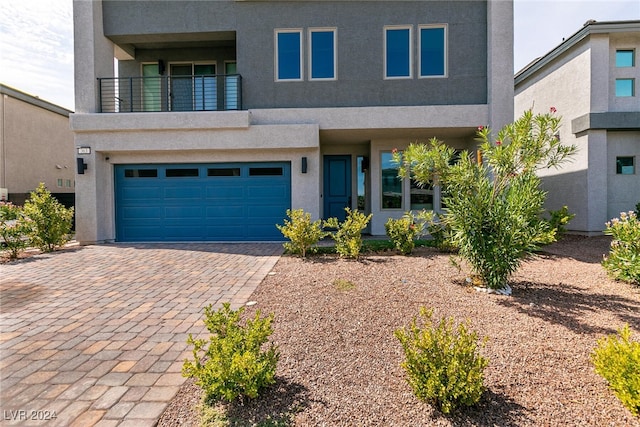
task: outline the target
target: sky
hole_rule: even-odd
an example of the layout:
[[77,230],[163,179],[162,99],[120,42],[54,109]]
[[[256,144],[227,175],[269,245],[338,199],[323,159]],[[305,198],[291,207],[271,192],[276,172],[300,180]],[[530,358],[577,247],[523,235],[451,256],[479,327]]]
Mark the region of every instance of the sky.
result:
[[[3,0],[0,9],[0,83],[71,110],[74,110],[72,0]],[[535,59],[544,55],[581,28],[586,21],[592,19],[599,21],[622,20],[640,20],[640,0],[514,0],[514,73]]]

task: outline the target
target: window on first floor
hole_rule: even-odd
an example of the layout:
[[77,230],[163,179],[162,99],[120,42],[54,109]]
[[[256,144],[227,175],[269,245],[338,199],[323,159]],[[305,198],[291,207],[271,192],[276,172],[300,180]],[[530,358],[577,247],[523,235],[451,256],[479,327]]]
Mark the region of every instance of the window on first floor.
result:
[[276,81],[298,81],[302,80],[302,30],[298,29],[289,29],[287,30],[276,30],[275,41],[275,63]]
[[627,175],[635,175],[635,164],[633,156],[628,156],[626,157],[616,157],[616,174]]
[[412,55],[411,26],[394,26],[384,28],[384,66],[385,72],[384,77],[389,79],[398,78],[412,78]]
[[425,186],[419,186],[415,180],[411,178],[410,187],[410,209],[419,211],[424,209],[429,210],[434,210],[434,189],[432,183]]
[[635,51],[632,49],[623,49],[621,50],[616,50],[616,55],[615,59],[616,67],[635,67]]
[[382,209],[402,209],[402,181],[398,176],[399,171],[398,166],[393,160],[393,156],[391,152],[381,152],[381,193]]
[[336,78],[336,29],[309,29],[309,58],[310,80],[332,80]]
[[446,75],[446,26],[421,26],[419,30],[419,51],[420,57],[419,61],[420,71],[420,77],[442,77]]
[[631,97],[635,96],[635,92],[634,87],[635,79],[631,78],[625,78],[621,79],[616,79],[615,84],[615,97]]

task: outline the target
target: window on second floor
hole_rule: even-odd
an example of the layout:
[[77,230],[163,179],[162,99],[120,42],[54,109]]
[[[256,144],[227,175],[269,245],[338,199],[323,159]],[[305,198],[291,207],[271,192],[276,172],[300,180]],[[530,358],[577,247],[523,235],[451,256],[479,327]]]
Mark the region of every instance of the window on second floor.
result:
[[276,81],[298,81],[302,80],[302,30],[298,29],[290,29],[288,30],[276,30],[275,39],[275,67]]
[[313,28],[309,30],[309,49],[310,53],[309,58],[310,80],[332,80],[336,78],[336,29]]
[[631,78],[623,78],[619,79],[616,79],[615,84],[615,97],[631,97],[635,96],[635,89],[634,87],[635,83],[635,79]]
[[616,57],[615,59],[616,67],[635,67],[635,51],[632,49],[622,49],[620,50],[616,50]]
[[385,70],[384,77],[388,79],[401,78],[412,78],[412,47],[411,26],[390,26],[384,28],[384,68]]
[[419,29],[419,50],[420,58],[419,63],[420,69],[419,73],[420,77],[441,77],[446,76],[446,26],[421,26]]

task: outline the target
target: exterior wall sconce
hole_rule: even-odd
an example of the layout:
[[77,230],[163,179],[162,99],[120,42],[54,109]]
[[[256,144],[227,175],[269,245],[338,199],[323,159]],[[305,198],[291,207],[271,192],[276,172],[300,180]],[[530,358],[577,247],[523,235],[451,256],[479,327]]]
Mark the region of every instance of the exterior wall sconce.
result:
[[307,168],[308,164],[307,157],[302,157],[301,160],[301,173],[306,174],[307,172]]
[[84,171],[87,170],[88,165],[85,163],[83,158],[78,157],[76,160],[77,162],[77,173],[80,174],[84,174]]

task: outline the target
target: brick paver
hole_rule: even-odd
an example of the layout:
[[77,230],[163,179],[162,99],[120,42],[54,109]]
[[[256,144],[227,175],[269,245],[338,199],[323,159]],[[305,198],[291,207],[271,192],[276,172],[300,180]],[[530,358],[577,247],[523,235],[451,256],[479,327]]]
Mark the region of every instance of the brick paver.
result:
[[36,256],[0,266],[0,425],[57,426],[153,426],[185,380],[180,373],[182,362],[189,353],[186,340],[189,333],[203,334],[202,313],[205,305],[219,306],[228,301],[236,308],[244,304],[283,252],[281,244],[151,244],[129,245],[116,244],[80,247]]

